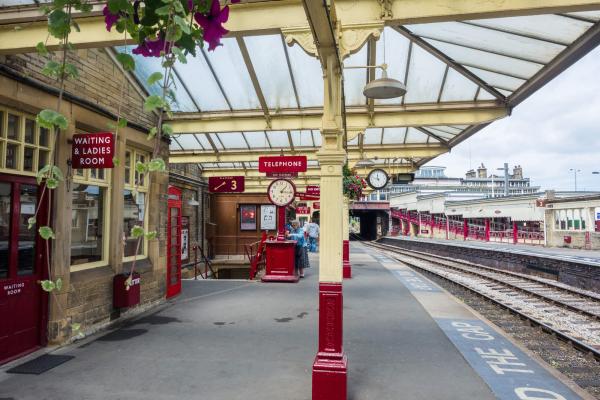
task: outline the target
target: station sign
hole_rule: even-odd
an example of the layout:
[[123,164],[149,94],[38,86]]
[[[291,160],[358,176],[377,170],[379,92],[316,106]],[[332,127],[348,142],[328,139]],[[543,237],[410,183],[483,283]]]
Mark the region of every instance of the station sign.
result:
[[297,195],[300,201],[305,201],[318,200],[320,199],[319,196],[313,196],[309,195],[304,192],[298,192]]
[[222,176],[218,177],[209,177],[209,193],[239,193],[244,192],[245,188],[245,180],[244,176]]
[[320,202],[314,202],[313,205],[314,210],[320,210]]
[[296,208],[296,213],[299,214],[310,214],[310,207],[303,206],[299,206],[297,207]]
[[307,156],[261,156],[259,159],[259,172],[275,174],[283,173],[283,174],[303,172],[307,170]]
[[266,175],[267,177],[272,178],[294,178],[298,176],[298,173],[296,172],[290,172],[286,173],[278,172],[268,172]]
[[114,168],[113,160],[115,149],[115,143],[113,134],[109,132],[96,133],[74,134],[71,141],[72,145],[71,164],[72,168],[77,169],[88,169],[92,168],[99,169]]
[[320,196],[320,186],[318,185],[308,185],[306,188],[306,192],[305,190],[306,195],[313,196]]

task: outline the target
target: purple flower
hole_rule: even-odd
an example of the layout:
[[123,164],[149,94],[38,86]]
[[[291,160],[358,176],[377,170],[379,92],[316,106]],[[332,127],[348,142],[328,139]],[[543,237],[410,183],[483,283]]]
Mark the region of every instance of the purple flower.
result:
[[166,53],[170,53],[170,44],[165,46],[165,39],[159,37],[158,39],[154,40],[145,39],[143,43],[136,48],[132,50],[132,54],[141,55],[145,57],[161,57],[161,52],[165,51]]
[[105,16],[106,30],[110,32],[113,25],[116,24],[120,17],[120,15],[118,14],[112,14],[108,8],[108,6],[105,6],[103,10],[104,18]]
[[220,39],[229,32],[229,31],[222,26],[223,23],[227,22],[229,14],[229,8],[227,5],[221,10],[219,0],[212,0],[210,12],[208,14],[196,13],[194,17],[197,23],[203,28],[204,36],[204,40],[209,43],[209,51],[214,50],[217,46],[221,45]]
[[188,6],[188,11],[191,11],[194,5],[193,2],[193,0],[188,0],[187,4]]
[[241,1],[239,0],[231,0],[231,3],[234,4],[238,3]]

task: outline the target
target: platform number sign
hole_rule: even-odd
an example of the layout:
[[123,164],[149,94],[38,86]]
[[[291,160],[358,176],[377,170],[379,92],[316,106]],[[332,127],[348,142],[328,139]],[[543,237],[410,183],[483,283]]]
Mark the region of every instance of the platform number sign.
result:
[[239,193],[244,192],[245,188],[245,180],[244,176],[224,176],[222,177],[209,177],[209,192],[214,193]]

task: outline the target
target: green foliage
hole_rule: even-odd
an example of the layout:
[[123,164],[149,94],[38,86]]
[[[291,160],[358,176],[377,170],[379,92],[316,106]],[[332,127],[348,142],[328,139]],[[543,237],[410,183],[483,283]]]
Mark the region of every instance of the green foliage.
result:
[[73,333],[77,335],[78,334],[79,334],[81,328],[81,324],[79,323],[73,323],[70,325]]
[[147,140],[151,140],[155,137],[157,132],[157,128],[156,127],[152,127],[149,131],[147,136]]
[[125,71],[134,71],[135,69],[135,61],[133,57],[129,54],[125,53],[117,53],[116,57],[120,64],[121,64]]
[[144,229],[140,226],[136,225],[131,230],[131,236],[134,238],[139,238],[143,236],[145,232],[144,233]]
[[151,231],[147,233],[146,232],[145,236],[147,240],[152,240],[156,238],[157,236],[157,232],[155,231]]
[[156,171],[160,172],[164,172],[166,169],[166,165],[163,159],[161,158],[153,158],[148,164],[148,169],[151,173]]
[[165,104],[165,102],[160,96],[156,95],[151,95],[145,100],[144,105],[144,110],[147,112],[151,112],[155,110],[160,108],[164,108]]
[[120,128],[125,128],[127,125],[128,121],[124,118],[119,118],[117,125]]
[[46,63],[46,64],[42,70],[43,74],[52,78],[59,78],[61,75],[61,64],[55,61],[51,60]]
[[144,174],[148,172],[148,167],[146,163],[143,163],[139,161],[137,161],[135,165],[135,171],[139,173],[140,174]]
[[38,231],[40,235],[44,240],[55,239],[55,235],[52,229],[53,228],[51,228],[47,226],[43,226],[39,228]]
[[53,281],[49,280],[42,280],[44,281],[40,281],[41,286],[44,291],[48,292],[52,292],[56,287],[55,283]]
[[148,77],[147,82],[148,85],[151,86],[160,81],[163,79],[163,74],[160,72],[154,72]]
[[51,11],[48,16],[48,30],[51,35],[58,39],[62,39],[71,32],[71,16],[59,8]]
[[62,279],[60,278],[58,278],[55,283],[56,289],[60,291],[62,288]]
[[53,110],[48,109],[44,109],[36,116],[36,120],[41,126],[52,130],[55,126],[59,128],[65,130],[68,126],[68,120],[61,114]]
[[116,167],[120,166],[120,159],[116,157],[113,157],[112,162],[113,160],[113,165]]
[[44,165],[38,172],[36,176],[37,181],[39,185],[44,179],[48,189],[55,189],[58,185],[59,182],[64,180],[64,177],[59,167],[52,165]]
[[36,224],[36,217],[31,217],[27,219],[28,225],[28,229],[32,229]]
[[41,55],[41,56],[45,56],[49,54],[48,50],[45,45],[44,42],[40,42],[36,45],[36,49],[37,53]]
[[169,124],[163,124],[162,127],[162,133],[169,136],[173,135],[174,132],[172,126]]

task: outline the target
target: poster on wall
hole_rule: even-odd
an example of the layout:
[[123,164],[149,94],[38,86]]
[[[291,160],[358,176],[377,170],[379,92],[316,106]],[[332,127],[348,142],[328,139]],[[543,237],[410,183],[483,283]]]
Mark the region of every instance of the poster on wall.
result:
[[256,230],[256,205],[240,205],[240,224],[241,222],[240,229],[243,230]]
[[182,226],[181,233],[181,257],[182,261],[187,260],[189,257],[189,217],[185,216],[181,216],[181,221]]
[[260,230],[276,230],[276,205],[261,205],[261,217]]

